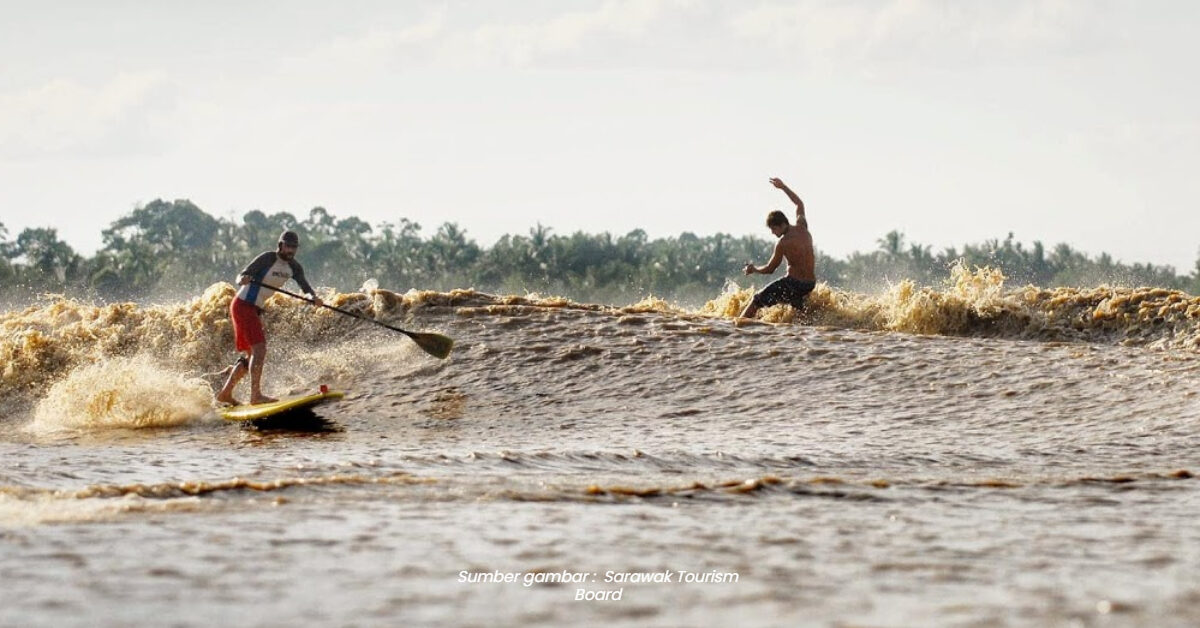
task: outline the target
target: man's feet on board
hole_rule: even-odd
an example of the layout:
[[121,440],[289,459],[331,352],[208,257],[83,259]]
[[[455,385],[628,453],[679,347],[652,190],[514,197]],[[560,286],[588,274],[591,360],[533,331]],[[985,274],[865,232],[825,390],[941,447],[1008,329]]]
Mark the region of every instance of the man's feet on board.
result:
[[256,405],[268,403],[272,403],[278,401],[278,399],[263,395],[251,398],[250,405]]
[[[217,389],[216,400],[219,404],[234,406],[243,405],[231,394],[238,382],[246,373],[248,369],[248,359],[242,356],[233,364],[216,373],[205,375],[206,379],[211,379],[214,389]],[[224,386],[219,388],[218,381],[224,381]]]

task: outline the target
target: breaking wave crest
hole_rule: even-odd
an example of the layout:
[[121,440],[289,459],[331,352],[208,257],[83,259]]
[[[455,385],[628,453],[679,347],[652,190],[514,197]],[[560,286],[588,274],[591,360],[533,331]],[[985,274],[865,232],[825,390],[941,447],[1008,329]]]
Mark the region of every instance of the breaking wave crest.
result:
[[[894,285],[882,294],[871,295],[843,292],[819,283],[802,313],[784,304],[765,309],[759,317],[773,323],[804,323],[842,328],[933,335],[998,337],[1015,339],[1115,343],[1165,349],[1200,348],[1200,299],[1178,291],[1155,288],[1128,288],[1103,286],[1086,289],[1065,288],[1047,289],[1030,285],[1015,289],[1005,289],[1005,276],[998,270],[986,267],[972,270],[964,265],[954,266],[948,285],[941,288],[919,287],[908,279]],[[752,298],[753,290],[728,285],[724,294],[702,306],[700,313],[726,317],[735,316]]]
[[[0,397],[37,404],[35,425],[79,428],[86,425],[130,427],[175,425],[201,413],[211,394],[201,376],[224,368],[235,357],[227,308],[234,294],[233,286],[219,282],[191,301],[162,305],[123,303],[98,305],[57,297],[23,310],[0,313]],[[1100,286],[1088,289],[1024,287],[1008,289],[999,270],[958,265],[945,287],[919,287],[907,279],[876,295],[845,292],[820,283],[801,312],[783,304],[763,310],[759,317],[768,323],[812,325],[846,329],[920,334],[1133,345],[1168,350],[1200,349],[1200,298],[1165,289]],[[699,308],[688,308],[650,296],[626,307],[578,303],[561,297],[532,295],[492,295],[473,290],[391,292],[383,289],[326,296],[326,302],[384,322],[409,325],[419,312],[417,328],[430,329],[449,319],[507,317],[539,312],[577,310],[623,318],[658,315],[691,321],[714,328],[733,320],[753,295],[753,289],[733,284]],[[334,347],[370,325],[276,294],[267,305],[265,319],[273,343],[297,343],[346,369],[351,362]],[[562,322],[577,325],[586,336],[588,321]]]

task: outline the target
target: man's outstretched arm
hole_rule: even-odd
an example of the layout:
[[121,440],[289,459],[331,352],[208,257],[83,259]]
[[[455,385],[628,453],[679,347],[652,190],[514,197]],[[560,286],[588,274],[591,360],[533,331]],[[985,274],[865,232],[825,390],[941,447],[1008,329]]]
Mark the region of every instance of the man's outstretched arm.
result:
[[775,187],[782,190],[796,206],[796,216],[798,222],[803,220],[806,224],[805,208],[803,202],[798,195],[791,190],[780,178],[772,178],[768,180]]
[[766,266],[762,267],[757,267],[751,263],[747,263],[744,268],[744,274],[748,275],[756,273],[765,274],[769,275],[774,273],[784,258],[782,247],[780,243],[776,243],[772,256]]

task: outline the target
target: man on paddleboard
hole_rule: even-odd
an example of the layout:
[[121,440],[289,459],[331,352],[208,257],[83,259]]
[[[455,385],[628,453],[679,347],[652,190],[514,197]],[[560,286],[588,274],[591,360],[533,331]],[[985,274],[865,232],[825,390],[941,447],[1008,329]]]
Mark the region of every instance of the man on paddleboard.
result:
[[302,267],[294,258],[299,246],[299,238],[295,232],[288,230],[280,235],[276,251],[267,251],[258,256],[238,275],[239,290],[229,306],[234,332],[236,349],[244,354],[233,368],[217,398],[217,402],[240,405],[231,393],[249,370],[251,377],[251,393],[250,404],[268,403],[277,400],[263,394],[261,388],[262,373],[266,352],[266,341],[260,315],[265,300],[275,291],[271,288],[280,288],[292,278],[310,298],[315,307],[322,304],[305,278]]
[[772,274],[784,259],[788,261],[787,275],[769,284],[756,294],[739,316],[747,318],[753,318],[760,308],[786,302],[798,310],[802,307],[805,298],[815,287],[815,255],[802,200],[778,178],[770,178],[770,184],[783,191],[796,206],[796,225],[791,225],[783,212],[773,211],[768,214],[766,225],[779,240],[776,245],[772,257],[766,266],[760,267],[747,263],[744,269],[746,276],[755,273]]

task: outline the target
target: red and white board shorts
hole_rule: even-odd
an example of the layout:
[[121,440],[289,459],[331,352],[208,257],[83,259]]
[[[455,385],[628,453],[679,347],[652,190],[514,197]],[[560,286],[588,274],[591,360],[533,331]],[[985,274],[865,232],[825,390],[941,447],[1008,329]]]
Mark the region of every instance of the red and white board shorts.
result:
[[254,344],[265,342],[265,335],[257,307],[252,303],[234,297],[231,302],[230,313],[234,331],[235,343],[237,351],[249,351]]

